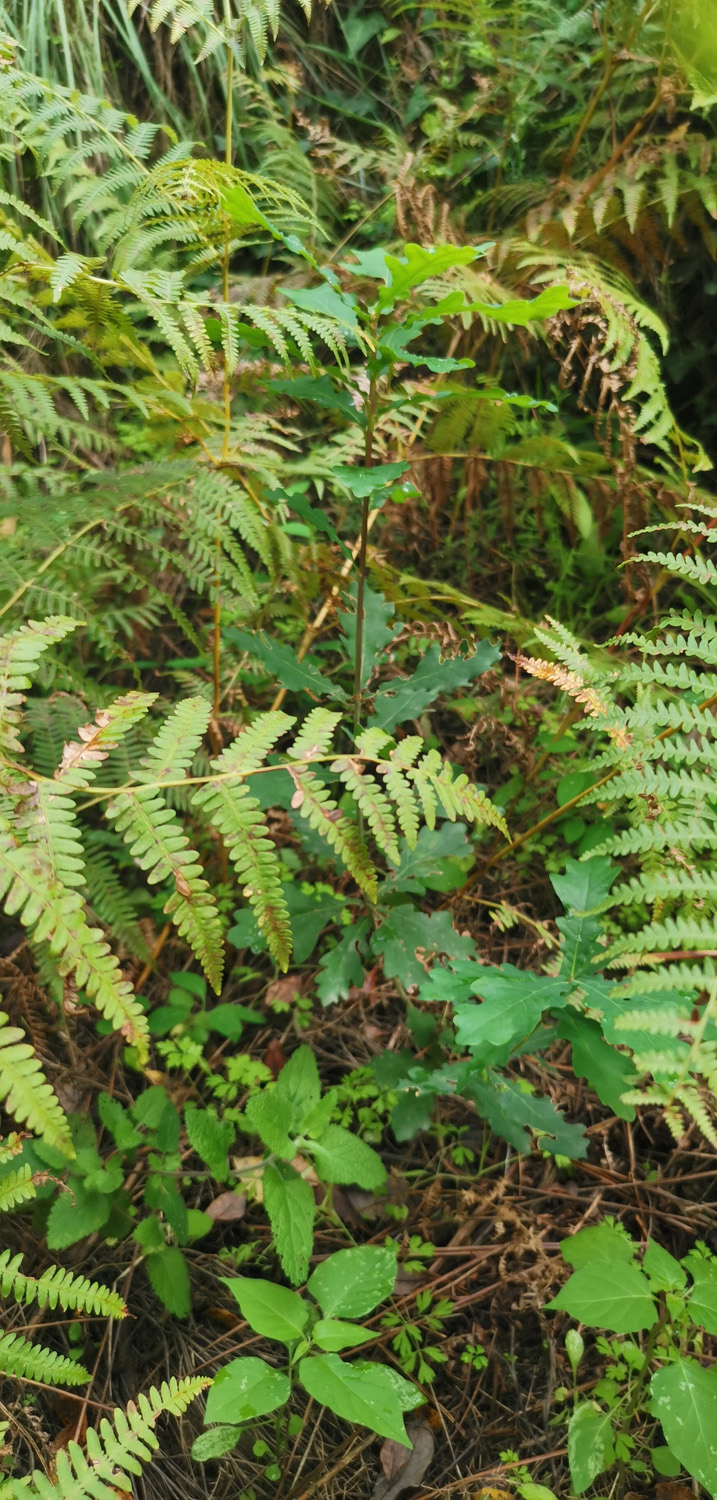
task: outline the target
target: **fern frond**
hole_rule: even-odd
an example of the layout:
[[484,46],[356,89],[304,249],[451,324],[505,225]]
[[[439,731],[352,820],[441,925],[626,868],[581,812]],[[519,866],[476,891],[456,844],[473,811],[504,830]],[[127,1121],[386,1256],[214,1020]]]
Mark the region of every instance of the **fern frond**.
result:
[[16,1302],[26,1305],[36,1304],[41,1308],[48,1306],[54,1310],[58,1306],[64,1310],[120,1319],[128,1315],[126,1304],[117,1293],[59,1266],[51,1266],[38,1278],[30,1276],[21,1272],[22,1254],[12,1255],[8,1249],[0,1253],[0,1293],[5,1297],[12,1296]]
[[20,707],[25,700],[24,695],[45,651],[76,628],[78,622],[63,616],[39,622],[31,621],[0,639],[0,752],[11,756],[22,754],[22,745],[17,733],[20,720]]
[[342,813],[331,796],[328,787],[318,779],[315,773],[302,769],[291,767],[290,773],[296,789],[291,804],[324,839],[339,857],[370,901],[375,901],[377,893],[377,874],[368,852],[355,825]]
[[0,1373],[28,1379],[47,1385],[81,1385],[90,1381],[91,1375],[83,1366],[70,1357],[58,1354],[12,1333],[0,1334]]
[[400,863],[396,824],[390,801],[381,789],[375,779],[365,768],[362,762],[348,757],[343,757],[334,761],[330,767],[331,771],[338,774],[352,796],[366,821],[379,847],[396,866]]
[[33,1178],[32,1170],[28,1162],[19,1168],[0,1177],[0,1212],[7,1212],[36,1197],[36,1188]]
[[154,1429],[163,1413],[181,1417],[196,1396],[212,1382],[200,1377],[172,1378],[158,1389],[152,1386],[148,1397],[143,1394],[125,1411],[116,1408],[111,1421],[103,1417],[98,1430],[88,1429],[86,1437],[86,1454],[75,1441],[58,1450],[56,1462],[57,1481],[53,1484],[38,1470],[30,1477],[16,1483],[16,1496],[34,1495],[44,1500],[116,1500],[117,1489],[131,1494],[132,1481],[160,1447]]
[[153,786],[131,788],[114,798],[107,810],[107,817],[113,820],[139,867],[147,872],[150,884],[172,877],[175,887],[164,908],[182,936],[187,939],[216,993],[220,992],[223,966],[221,921],[198,855],[191,847],[177,815],[167,804],[155,784],[181,777],[193,759],[208,722],[210,708],[200,698],[181,701],[161,728],[151,750],[142,763],[139,777]]
[[18,846],[9,827],[0,828],[0,898],[5,898],[7,912],[18,914],[24,926],[34,928],[37,940],[49,942],[51,953],[63,975],[74,971],[78,985],[112,1025],[123,1034],[145,1061],[148,1054],[148,1026],[143,1010],[135,998],[130,983],[122,978],[117,960],[98,930],[89,928],[84,917],[81,896],[51,879],[47,866],[37,855],[37,848]]
[[291,948],[291,924],[282,886],[280,865],[274,844],[268,836],[258,801],[245,785],[233,783],[232,776],[240,778],[258,769],[275,743],[294,723],[293,718],[280,712],[260,715],[255,723],[241,732],[235,741],[212,762],[212,768],[223,778],[200,789],[192,798],[222,835],[229,855],[240,878],[246,882],[243,893],[252,906],[260,929],[266,938],[270,951],[282,968],[287,969]]
[[51,1087],[45,1078],[39,1061],[19,1028],[8,1026],[8,1016],[0,1011],[0,1099],[6,1111],[21,1125],[26,1125],[49,1144],[56,1147],[69,1157],[74,1155],[68,1121]]

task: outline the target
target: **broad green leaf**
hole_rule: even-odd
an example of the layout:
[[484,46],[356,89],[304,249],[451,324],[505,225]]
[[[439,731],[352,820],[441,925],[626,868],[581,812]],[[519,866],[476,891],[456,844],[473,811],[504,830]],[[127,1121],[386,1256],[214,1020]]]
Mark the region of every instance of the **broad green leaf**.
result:
[[384,257],[385,265],[390,277],[390,284],[379,291],[377,306],[381,312],[389,311],[397,301],[406,297],[415,288],[430,278],[436,277],[453,268],[471,263],[486,251],[488,246],[464,246],[444,245],[427,249],[415,244],[407,243],[403,258],[385,253]]
[[285,1274],[295,1286],[305,1281],[313,1248],[313,1230],[316,1208],[312,1187],[287,1163],[279,1163],[266,1166],[263,1175],[263,1200],[270,1222],[277,1252]]
[[337,1252],[321,1262],[308,1281],[307,1290],[318,1303],[325,1318],[362,1318],[392,1294],[397,1272],[396,1251],[393,1247],[362,1246]]
[[373,247],[368,250],[350,250],[351,259],[340,263],[343,268],[356,275],[387,282],[390,274],[386,263],[389,252],[379,247]]
[[268,1084],[261,1092],[253,1095],[248,1099],[245,1109],[245,1114],[251,1128],[260,1138],[269,1151],[290,1161],[295,1154],[293,1141],[288,1132],[293,1128],[293,1111],[289,1100],[277,1098],[275,1084]]
[[211,1429],[198,1435],[192,1444],[191,1455],[195,1461],[206,1462],[220,1457],[231,1451],[236,1445],[242,1434],[242,1428],[225,1424]]
[[318,1320],[312,1331],[312,1342],[323,1351],[337,1353],[346,1348],[352,1348],[370,1341],[376,1337],[375,1331],[342,1320],[327,1318]]
[[568,1457],[573,1487],[577,1495],[581,1495],[615,1460],[615,1453],[611,1416],[600,1411],[591,1403],[584,1403],[576,1408],[571,1417],[568,1430]]
[[294,1128],[298,1130],[308,1114],[319,1102],[321,1091],[317,1062],[313,1050],[305,1044],[297,1048],[281,1071],[272,1092],[276,1099],[289,1106]]
[[519,1085],[506,1082],[494,1074],[488,1073],[487,1078],[482,1072],[467,1076],[460,1091],[474,1101],[480,1115],[487,1120],[493,1130],[520,1152],[529,1152],[535,1139],[539,1148],[555,1155],[566,1156],[576,1160],[585,1157],[588,1143],[583,1128],[566,1121],[550,1100],[524,1091]]
[[530,1034],[546,1012],[564,1007],[570,992],[570,986],[563,980],[519,970],[509,963],[497,968],[478,969],[473,987],[473,993],[482,997],[482,1004],[462,1004],[455,1008],[457,1038],[459,1045],[479,1048],[485,1042],[500,1045],[522,1039]]
[[284,1405],[289,1398],[291,1391],[290,1381],[284,1373],[274,1369],[263,1360],[255,1357],[236,1358],[219,1370],[208,1393],[205,1419],[206,1423],[241,1423],[269,1413]]
[[317,1140],[304,1142],[304,1149],[310,1150],[313,1155],[317,1173],[324,1182],[347,1185],[354,1184],[364,1189],[374,1191],[383,1186],[386,1180],[386,1171],[378,1153],[358,1136],[336,1124],[329,1124]]
[[[654,1290],[677,1291],[685,1290],[687,1284],[687,1278],[682,1265],[667,1251],[654,1240],[649,1240],[643,1259],[643,1270],[648,1277]],[[714,1312],[717,1316],[717,1278],[715,1278],[714,1288],[715,1298]],[[697,1323],[703,1321],[695,1313],[691,1304],[690,1310]]]
[[353,329],[357,327],[357,315],[354,297],[336,290],[323,282],[319,287],[298,289],[282,286],[282,293],[292,304],[304,310],[332,318],[345,328]]
[[[348,391],[336,388],[328,374],[320,376],[304,375],[289,379],[274,379],[266,382],[267,389],[279,395],[286,395],[297,401],[310,401],[326,409],[339,411],[354,422],[361,423],[361,416]],[[288,497],[293,506],[293,501]]]
[[245,1277],[234,1278],[222,1277],[221,1279],[235,1298],[244,1317],[254,1331],[265,1337],[276,1339],[289,1344],[300,1338],[306,1328],[309,1312],[308,1304],[296,1293],[273,1282]]
[[188,1104],[185,1108],[185,1123],[188,1139],[194,1150],[206,1164],[217,1182],[225,1182],[229,1170],[228,1152],[236,1138],[236,1125],[229,1121],[220,1121],[216,1111],[210,1107],[198,1108]]
[[500,658],[500,651],[484,639],[478,645],[473,655],[466,657],[460,654],[450,659],[441,660],[440,648],[434,643],[429,646],[412,676],[406,679],[394,678],[377,692],[374,699],[374,711],[371,724],[390,732],[397,726],[418,717],[439,694],[446,695],[470,682],[494,665]]
[[323,1006],[328,1006],[348,997],[352,986],[360,986],[364,979],[364,969],[358,947],[368,935],[370,924],[367,918],[345,929],[340,941],[327,953],[320,960],[316,983],[317,994]]
[[392,463],[363,467],[356,465],[335,465],[332,471],[335,477],[358,499],[364,499],[376,495],[402,477],[408,470],[410,466],[407,462],[401,461]]
[[111,1205],[109,1198],[104,1194],[87,1190],[81,1178],[69,1177],[66,1188],[61,1189],[51,1208],[47,1224],[47,1244],[49,1249],[62,1250],[102,1228],[109,1216]]
[[622,1096],[631,1086],[638,1073],[631,1059],[604,1040],[599,1024],[571,1009],[566,1009],[558,1021],[557,1035],[571,1042],[573,1071],[577,1077],[584,1077],[603,1103],[620,1118],[631,1121],[635,1116],[634,1106],[622,1102]]
[[247,191],[240,182],[236,182],[222,194],[222,203],[225,211],[234,224],[243,229],[258,225],[266,229],[270,229],[268,222]]
[[[365,687],[398,629],[393,622],[394,605],[366,584],[364,591],[364,626],[362,644],[361,684]],[[338,619],[346,639],[346,646],[351,663],[355,665],[356,645],[356,587],[355,580],[347,594],[353,601],[353,612],[338,611]]]
[[404,986],[419,985],[426,979],[425,964],[416,956],[419,949],[425,962],[440,954],[450,959],[469,958],[474,952],[474,939],[459,935],[455,929],[448,911],[425,913],[411,903],[403,903],[388,910],[384,920],[372,938],[372,953],[383,958],[384,972],[388,978],[397,977]]
[[335,1353],[302,1358],[299,1367],[299,1377],[307,1392],[320,1404],[326,1406],[341,1418],[366,1427],[379,1435],[410,1447],[399,1401],[385,1370],[379,1365],[357,1368],[341,1360]]
[[564,873],[551,875],[550,880],[555,891],[566,910],[575,913],[591,912],[603,906],[618,873],[618,867],[607,857],[595,856],[587,860],[579,861],[567,859]]
[[167,1246],[146,1256],[145,1265],[153,1290],[170,1313],[179,1318],[187,1318],[191,1309],[191,1297],[189,1275],[186,1261],[180,1249],[175,1246]]
[[545,289],[533,299],[512,299],[500,305],[494,305],[478,300],[466,305],[466,312],[474,312],[490,320],[522,327],[528,326],[531,322],[552,317],[558,312],[570,309],[578,305],[579,299],[572,297],[568,287],[563,285],[557,285]]
[[[383,1371],[398,1401],[400,1408],[403,1412],[411,1411],[425,1404],[425,1395],[412,1382],[406,1379],[392,1366],[385,1366]],[[372,1362],[357,1360],[352,1362],[352,1368],[358,1372],[364,1370],[373,1371],[376,1367]]]
[[351,554],[349,549],[340,537],[323,509],[319,507],[312,507],[305,495],[294,491],[289,497],[290,508],[313,530],[326,534],[339,548],[346,559],[350,558]]
[[592,1327],[605,1328],[617,1333],[633,1333],[650,1329],[657,1320],[657,1307],[647,1279],[638,1268],[619,1259],[615,1262],[601,1261],[592,1263],[575,1272],[554,1299],[546,1305],[549,1310],[563,1310],[577,1320]]
[[717,1410],[717,1369],[705,1368],[692,1359],[682,1359],[657,1371],[650,1381],[650,1410],[660,1423],[669,1449],[689,1473],[714,1497],[717,1493],[717,1440],[715,1436],[715,1414]]
[[464,823],[458,821],[444,823],[431,830],[425,825],[421,826],[415,847],[410,849],[404,837],[399,843],[400,863],[396,869],[391,870],[381,887],[381,894],[397,891],[423,895],[427,889],[445,892],[463,883],[465,877],[465,861],[472,857]]
[[312,953],[321,934],[329,924],[339,922],[346,903],[344,898],[330,887],[323,885],[312,886],[307,889],[293,881],[285,883],[285,895],[292,925],[293,951],[294,961],[298,964],[304,963]]
[[712,1257],[708,1259],[696,1249],[686,1255],[684,1263],[694,1282],[689,1301],[689,1311],[695,1323],[702,1326],[709,1333],[713,1335],[717,1334],[717,1263]]
[[236,646],[262,663],[272,677],[291,692],[304,691],[315,700],[327,698],[344,699],[346,695],[343,689],[322,673],[317,663],[310,658],[299,661],[296,652],[288,644],[272,640],[262,631],[244,631],[230,625],[224,632],[224,637]]
[[612,1262],[616,1274],[622,1274],[616,1269],[635,1260],[636,1246],[623,1226],[610,1218],[606,1218],[597,1225],[585,1228],[561,1241],[560,1248],[563,1259],[577,1271],[598,1261]]

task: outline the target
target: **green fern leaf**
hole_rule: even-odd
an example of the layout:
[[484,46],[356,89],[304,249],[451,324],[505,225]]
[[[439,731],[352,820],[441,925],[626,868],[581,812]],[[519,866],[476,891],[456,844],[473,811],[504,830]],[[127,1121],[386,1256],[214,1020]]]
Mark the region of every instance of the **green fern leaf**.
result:
[[36,1188],[29,1163],[25,1163],[18,1169],[0,1177],[0,1212],[7,1212],[36,1197]]
[[56,1147],[69,1157],[74,1155],[67,1119],[52,1089],[44,1077],[39,1061],[19,1028],[7,1026],[8,1016],[0,1011],[0,1100],[7,1112],[21,1125],[26,1125],[50,1145]]
[[[5,1297],[12,1296],[19,1303],[27,1305],[35,1303],[42,1308],[48,1306],[54,1310],[58,1306],[64,1310],[120,1319],[128,1316],[126,1304],[117,1293],[59,1266],[51,1266],[38,1277],[29,1276],[21,1272],[22,1254],[11,1256],[9,1249],[0,1253],[0,1293]],[[0,1180],[0,1187],[4,1186],[4,1180]]]
[[0,1334],[0,1370],[3,1374],[24,1377],[43,1384],[55,1385],[59,1384],[74,1385],[84,1384],[90,1381],[91,1375],[85,1368],[70,1357],[61,1355],[34,1344],[15,1334]]
[[0,751],[10,756],[21,754],[23,748],[17,733],[20,717],[19,710],[24,700],[24,690],[30,686],[32,677],[44,652],[76,628],[78,622],[66,617],[52,617],[40,623],[31,621],[0,640]]
[[365,770],[362,762],[344,756],[333,762],[330,769],[337,773],[354,798],[359,809],[366,820],[379,847],[396,866],[400,863],[395,820],[390,802],[372,775]]
[[287,969],[291,948],[291,925],[282,885],[279,861],[274,844],[268,836],[258,800],[251,795],[247,787],[234,781],[258,769],[275,743],[295,721],[289,715],[276,712],[262,715],[235,740],[211,765],[219,779],[200,789],[192,798],[222,835],[229,855],[239,876],[245,883],[243,893],[249,901],[272,955],[283,969]]
[[139,775],[152,785],[134,787],[118,794],[107,808],[107,817],[114,821],[140,868],[148,872],[150,884],[171,877],[176,887],[163,908],[193,949],[216,993],[220,993],[223,967],[223,950],[221,921],[198,855],[191,847],[178,817],[168,806],[156,785],[181,778],[193,759],[207,725],[210,709],[201,699],[190,699],[179,703],[158,733],[152,749],[143,762]]
[[101,1012],[136,1047],[143,1061],[148,1057],[148,1028],[143,1009],[134,997],[132,986],[121,976],[118,963],[99,930],[88,928],[79,892],[70,891],[52,879],[47,867],[32,847],[18,847],[8,826],[0,829],[0,898],[5,898],[7,912],[18,914],[24,926],[34,928],[37,941],[49,940],[51,953],[62,975],[74,971],[78,985]]

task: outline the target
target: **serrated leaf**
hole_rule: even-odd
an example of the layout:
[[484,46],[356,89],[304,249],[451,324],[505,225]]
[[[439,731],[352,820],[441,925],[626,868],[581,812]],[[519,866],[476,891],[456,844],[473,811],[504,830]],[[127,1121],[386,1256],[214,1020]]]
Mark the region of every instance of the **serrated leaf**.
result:
[[180,1249],[175,1246],[166,1246],[164,1249],[152,1252],[146,1257],[145,1264],[148,1276],[154,1291],[164,1305],[175,1317],[184,1318],[189,1315],[191,1308],[191,1299],[189,1275],[186,1261]]
[[[405,987],[422,984],[426,975],[425,963],[440,953],[450,959],[469,958],[474,950],[473,938],[460,936],[453,926],[449,911],[424,913],[410,903],[404,903],[389,909],[383,922],[372,938],[372,952],[383,958],[384,970],[387,977],[397,977]],[[416,956],[420,949],[423,962]]]
[[220,1121],[216,1111],[210,1107],[199,1108],[192,1106],[185,1106],[185,1124],[189,1141],[193,1148],[206,1164],[216,1181],[220,1183],[225,1181],[229,1173],[228,1152],[236,1137],[236,1126],[230,1121]]
[[312,1187],[287,1162],[266,1166],[263,1176],[263,1200],[270,1222],[277,1252],[285,1274],[294,1285],[302,1283],[306,1278],[313,1246],[313,1230],[316,1208]]
[[601,1260],[612,1262],[614,1267],[634,1262],[636,1246],[622,1225],[607,1217],[597,1225],[582,1229],[575,1234],[564,1239],[560,1243],[561,1254],[567,1263],[577,1270]]
[[80,1178],[70,1178],[66,1188],[61,1190],[50,1211],[46,1231],[48,1248],[54,1250],[65,1249],[88,1235],[97,1231],[106,1223],[111,1206],[106,1195],[95,1191],[88,1191]]
[[469,683],[500,660],[500,651],[485,639],[478,644],[474,653],[468,657],[460,655],[450,659],[441,660],[440,648],[434,643],[429,646],[416,669],[408,679],[394,678],[376,693],[371,724],[390,732],[398,725],[417,718],[439,694],[447,694]]
[[386,1182],[386,1171],[378,1153],[359,1137],[338,1125],[329,1124],[319,1138],[305,1145],[313,1155],[317,1173],[324,1182],[347,1185],[353,1184],[374,1192]]

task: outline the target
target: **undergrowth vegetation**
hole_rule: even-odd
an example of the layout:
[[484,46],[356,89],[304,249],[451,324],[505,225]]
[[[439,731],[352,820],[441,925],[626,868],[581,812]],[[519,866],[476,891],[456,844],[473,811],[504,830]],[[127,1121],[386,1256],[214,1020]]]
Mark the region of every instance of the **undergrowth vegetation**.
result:
[[516,1494],[527,1500],[717,1492],[717,1268],[714,1228],[717,1067],[716,563],[713,555],[716,368],[707,330],[715,291],[717,58],[713,1],[452,0],[435,7],[194,0],[125,7],[124,0],[6,0],[0,7],[0,891],[0,1296],[0,1499],[210,1495],[305,1500],[324,1495]]

